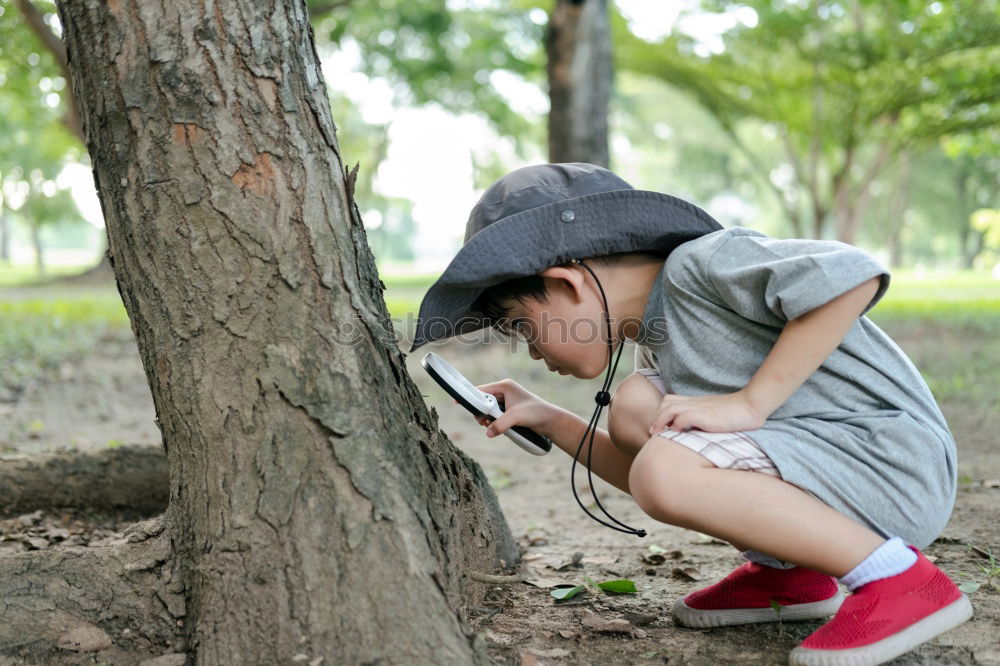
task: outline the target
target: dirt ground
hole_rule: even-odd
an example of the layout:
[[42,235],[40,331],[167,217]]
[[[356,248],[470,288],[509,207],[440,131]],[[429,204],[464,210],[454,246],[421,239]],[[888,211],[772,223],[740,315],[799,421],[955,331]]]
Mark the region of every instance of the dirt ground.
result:
[[[653,522],[624,494],[598,481],[598,491],[607,508],[624,522],[647,529],[649,536],[643,539],[616,533],[592,522],[578,508],[568,486],[571,459],[558,451],[540,458],[524,453],[505,438],[486,439],[481,427],[432,382],[418,362],[430,349],[444,355],[478,384],[510,376],[544,398],[583,415],[590,414],[600,378],[587,382],[547,372],[543,363],[530,360],[522,346],[514,355],[505,345],[463,345],[453,342],[425,347],[407,359],[409,370],[451,440],[482,465],[495,489],[512,531],[523,547],[522,570],[545,584],[626,578],[636,581],[638,594],[609,596],[588,592],[568,602],[556,603],[547,589],[521,583],[495,586],[482,606],[469,609],[470,618],[498,664],[786,664],[788,651],[821,624],[813,622],[696,630],[673,626],[669,611],[676,598],[719,579],[743,561],[732,547],[701,534]],[[0,405],[0,450],[43,451],[64,448],[99,448],[113,442],[156,444],[158,438],[150,395],[133,342],[113,340],[81,359],[64,362],[51,376],[21,390]],[[959,445],[961,485],[952,519],[941,538],[925,551],[958,583],[987,581],[979,566],[987,561],[970,546],[1000,552],[1000,458],[996,442],[1000,424],[996,398],[973,401],[956,400],[942,405]],[[891,663],[896,664],[967,664],[1000,665],[1000,590],[984,586],[970,595],[976,612],[973,620]],[[47,538],[52,547],[87,528],[73,522],[68,534],[40,519],[29,526],[15,520],[0,524],[25,533],[5,553],[31,546],[28,537]],[[933,335],[904,334],[896,339],[916,362],[942,352]],[[632,350],[625,350],[614,385],[632,372]],[[589,625],[618,619],[607,627],[627,629],[627,633],[602,633]],[[578,473],[577,486],[586,489],[586,479]]]

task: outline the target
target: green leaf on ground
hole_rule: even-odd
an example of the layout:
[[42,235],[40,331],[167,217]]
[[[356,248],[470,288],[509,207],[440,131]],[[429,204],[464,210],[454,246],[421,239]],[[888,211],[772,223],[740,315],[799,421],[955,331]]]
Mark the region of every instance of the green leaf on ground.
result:
[[618,594],[637,594],[637,589],[634,581],[626,579],[617,579],[598,583],[597,582],[597,587],[607,592]]
[[664,548],[663,548],[654,544],[648,546],[649,553],[663,555],[669,552]]
[[585,590],[585,586],[581,585],[570,587],[559,587],[552,590],[550,594],[558,601],[564,601],[573,598]]
[[981,586],[981,583],[977,582],[973,582],[965,582],[958,585],[959,589],[964,593],[969,594],[976,592]]

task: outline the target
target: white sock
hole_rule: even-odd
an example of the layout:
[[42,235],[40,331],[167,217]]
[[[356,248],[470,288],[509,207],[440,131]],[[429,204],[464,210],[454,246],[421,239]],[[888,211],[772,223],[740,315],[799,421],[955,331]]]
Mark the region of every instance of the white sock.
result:
[[741,552],[741,555],[750,562],[754,562],[766,566],[779,569],[787,569],[794,568],[796,565],[781,561],[759,552],[751,550]]
[[902,573],[911,567],[917,561],[917,555],[907,547],[906,543],[899,537],[893,537],[882,544],[843,577],[838,580],[852,591],[870,582]]

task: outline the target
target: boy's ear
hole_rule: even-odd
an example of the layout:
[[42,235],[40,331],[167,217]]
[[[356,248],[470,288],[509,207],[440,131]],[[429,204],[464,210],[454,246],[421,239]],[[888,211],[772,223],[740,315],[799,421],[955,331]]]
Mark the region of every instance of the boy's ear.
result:
[[547,285],[547,291],[552,291],[552,286],[557,290],[566,290],[574,301],[582,300],[584,284],[584,277],[581,271],[568,264],[566,265],[553,266],[538,272],[539,277],[546,278],[554,282],[554,284]]

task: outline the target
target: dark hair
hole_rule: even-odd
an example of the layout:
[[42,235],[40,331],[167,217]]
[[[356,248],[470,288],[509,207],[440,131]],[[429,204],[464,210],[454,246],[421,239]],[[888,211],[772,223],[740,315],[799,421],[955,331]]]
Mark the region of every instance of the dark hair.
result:
[[[514,301],[523,303],[528,297],[546,304],[548,295],[543,278],[536,274],[510,279],[487,288],[476,298],[471,307],[482,316],[488,325],[505,333],[509,332],[508,321]],[[583,258],[589,266],[610,265],[637,262],[662,261],[664,256],[648,252],[629,252]]]
[[525,299],[530,297],[542,302],[547,302],[547,293],[542,276],[535,274],[510,279],[496,285],[489,287],[481,293],[473,303],[472,308],[480,313],[488,325],[505,333],[509,332],[508,323],[509,314],[514,300],[523,304]]

